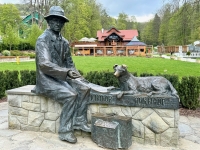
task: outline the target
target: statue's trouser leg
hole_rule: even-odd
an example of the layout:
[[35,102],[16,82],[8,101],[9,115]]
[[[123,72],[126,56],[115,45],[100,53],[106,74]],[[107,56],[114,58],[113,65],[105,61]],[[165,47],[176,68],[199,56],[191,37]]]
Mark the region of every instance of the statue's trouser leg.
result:
[[75,82],[69,82],[69,83],[73,88],[74,89],[77,91],[78,95],[76,102],[76,105],[74,119],[74,123],[72,124],[77,125],[86,124],[87,122],[87,105],[90,93],[90,87],[88,87],[80,81],[74,80],[73,81]]
[[64,104],[63,105],[60,117],[60,125],[58,133],[64,133],[68,132],[73,131],[73,118],[75,114],[76,103],[78,94],[77,93],[75,90],[69,87],[69,88],[62,87],[60,88],[50,92],[50,94],[48,95],[50,98],[54,98],[54,100],[62,104]]
[[74,123],[75,125],[86,124],[87,122],[87,105],[90,93],[90,88],[86,87],[82,87],[84,86],[81,87],[78,89],[79,91],[77,103],[76,108],[76,113],[75,111],[76,115],[74,117]]

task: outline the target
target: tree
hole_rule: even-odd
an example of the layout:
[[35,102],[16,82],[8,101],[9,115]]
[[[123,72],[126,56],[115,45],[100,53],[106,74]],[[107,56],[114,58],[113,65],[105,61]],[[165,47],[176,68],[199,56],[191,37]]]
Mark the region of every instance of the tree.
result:
[[31,46],[35,47],[36,42],[38,38],[42,33],[43,31],[39,28],[37,24],[34,24],[31,26],[30,33],[28,36],[28,39],[27,39]]
[[153,46],[154,44],[155,46],[159,44],[158,43],[159,31],[161,22],[160,17],[156,14],[154,18],[152,23],[152,27],[153,37],[152,36],[153,40],[152,38],[153,42]]
[[14,6],[16,5],[10,4],[2,4],[4,5],[0,5],[0,29],[3,34],[5,34],[6,30],[6,27],[9,23],[11,27],[14,28],[19,25],[19,24],[21,20],[19,10]]
[[3,43],[9,45],[10,49],[11,52],[12,45],[16,45],[19,44],[20,41],[16,31],[15,32],[10,24],[9,23],[6,27],[6,29],[5,33],[3,37]]
[[100,13],[102,14],[100,14],[101,16],[101,24],[103,29],[107,29],[111,28],[111,27],[116,25],[114,21],[113,23],[113,18],[108,15],[105,9],[102,9]]
[[117,29],[121,30],[125,30],[127,28],[126,23],[127,25],[128,15],[123,12],[121,13],[119,13],[117,21]]
[[152,41],[153,37],[153,31],[152,33],[153,27],[153,21],[152,20],[147,23],[146,24],[144,28],[141,33],[141,40],[147,44],[150,45],[154,44],[153,43],[153,39]]

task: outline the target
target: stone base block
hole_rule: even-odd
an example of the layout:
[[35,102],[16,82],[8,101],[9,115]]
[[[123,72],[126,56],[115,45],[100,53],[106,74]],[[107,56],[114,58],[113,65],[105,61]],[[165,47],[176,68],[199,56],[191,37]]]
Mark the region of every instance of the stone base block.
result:
[[[89,124],[91,121],[91,117],[93,113],[101,113],[105,114],[114,113],[120,116],[126,116],[132,118],[132,141],[142,144],[148,144],[166,146],[170,146],[177,147],[179,142],[179,132],[178,128],[179,114],[179,110],[167,109],[146,108],[136,107],[130,107],[110,105],[90,104],[87,111]],[[48,132],[57,133],[59,126],[59,117],[62,109],[62,105],[48,98],[31,93],[32,88],[33,90],[34,85],[28,85],[22,87],[10,90],[7,91],[8,101],[9,106],[8,111],[8,120],[9,128],[16,129],[34,131]],[[76,131],[76,135],[89,136],[91,135],[83,132]]]

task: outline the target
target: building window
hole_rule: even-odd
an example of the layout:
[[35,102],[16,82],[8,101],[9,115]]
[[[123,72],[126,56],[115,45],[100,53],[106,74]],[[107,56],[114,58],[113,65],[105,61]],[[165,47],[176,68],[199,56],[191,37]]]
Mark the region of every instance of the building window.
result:
[[140,49],[140,52],[144,52],[144,49]]

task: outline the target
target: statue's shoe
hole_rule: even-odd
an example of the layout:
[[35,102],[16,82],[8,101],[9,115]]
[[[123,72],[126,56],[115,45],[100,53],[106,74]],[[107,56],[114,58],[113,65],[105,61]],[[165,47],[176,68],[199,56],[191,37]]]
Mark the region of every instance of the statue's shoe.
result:
[[89,125],[85,124],[82,124],[78,125],[74,125],[73,128],[79,130],[81,130],[87,132],[91,132],[91,127]]
[[63,141],[66,141],[72,143],[76,143],[77,141],[77,139],[73,133],[74,132],[69,132],[67,133],[59,133],[59,139]]

